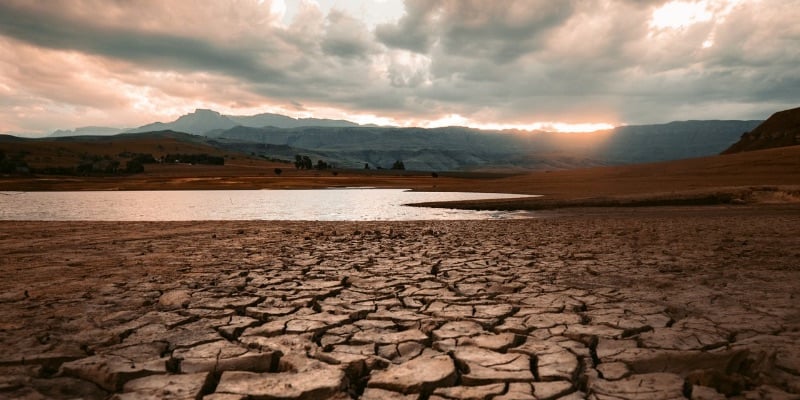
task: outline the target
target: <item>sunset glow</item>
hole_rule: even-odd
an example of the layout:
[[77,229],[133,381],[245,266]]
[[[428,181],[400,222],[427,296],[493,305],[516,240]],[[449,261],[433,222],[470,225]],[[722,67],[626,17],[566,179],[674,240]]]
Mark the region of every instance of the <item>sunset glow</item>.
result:
[[554,122],[510,123],[482,123],[454,114],[437,120],[420,123],[420,126],[431,128],[451,126],[465,126],[487,130],[514,130],[537,131],[564,132],[590,132],[615,128],[615,125],[608,123],[576,123]]
[[699,22],[707,22],[712,18],[713,14],[709,11],[707,1],[672,1],[665,4],[654,11],[652,17],[651,26],[658,28],[683,28]]

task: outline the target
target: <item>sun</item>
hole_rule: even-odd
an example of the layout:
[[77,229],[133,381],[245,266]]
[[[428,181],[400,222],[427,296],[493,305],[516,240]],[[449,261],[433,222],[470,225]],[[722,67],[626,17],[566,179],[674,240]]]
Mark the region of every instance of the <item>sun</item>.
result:
[[671,1],[654,10],[651,18],[650,25],[652,28],[661,29],[670,28],[675,29],[684,28],[700,22],[707,22],[713,18],[713,14],[707,1]]

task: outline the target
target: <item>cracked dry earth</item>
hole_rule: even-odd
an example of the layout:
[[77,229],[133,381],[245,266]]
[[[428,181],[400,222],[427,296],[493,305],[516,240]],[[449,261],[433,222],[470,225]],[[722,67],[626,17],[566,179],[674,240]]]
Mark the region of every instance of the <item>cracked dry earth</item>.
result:
[[172,222],[166,223],[0,222],[0,398],[167,399],[641,399],[795,399],[800,397],[800,244],[798,208],[768,208],[596,211],[568,214],[553,213],[552,218],[510,221],[352,223],[280,222]]

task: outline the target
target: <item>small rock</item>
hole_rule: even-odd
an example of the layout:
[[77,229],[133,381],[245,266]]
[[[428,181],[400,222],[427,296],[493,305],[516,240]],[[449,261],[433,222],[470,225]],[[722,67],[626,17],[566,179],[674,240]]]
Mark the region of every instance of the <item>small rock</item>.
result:
[[292,372],[272,373],[259,373],[236,371],[224,371],[215,391],[219,394],[233,394],[274,399],[323,399],[334,395],[343,390],[345,383],[345,376],[342,370],[335,368],[322,368],[316,370],[297,373]]
[[540,400],[555,399],[568,394],[575,390],[572,383],[565,381],[554,381],[550,382],[537,382],[533,383],[535,397]]
[[692,385],[692,391],[691,400],[722,400],[726,399],[726,396],[718,392],[714,389],[706,386],[696,385]]
[[494,352],[486,349],[470,346],[456,348],[454,356],[458,361],[466,366],[466,372],[462,374],[462,382],[468,386],[489,384],[499,382],[526,382],[533,381],[534,377],[531,371],[531,364],[528,355],[519,353],[515,354],[511,353],[506,354]]
[[800,400],[800,395],[796,394],[791,394],[770,385],[763,385],[753,390],[747,391],[742,393],[742,397],[747,400]]
[[627,376],[631,373],[626,364],[619,362],[612,362],[608,363],[603,363],[599,364],[596,368],[602,375],[603,379],[610,380],[618,380]]
[[198,398],[208,386],[210,383],[210,373],[206,372],[198,373],[178,375],[154,375],[129,381],[124,385],[123,389],[126,394],[116,397],[121,400],[141,398],[145,396],[151,396],[155,398],[168,399],[191,399]]
[[435,340],[440,340],[457,338],[461,337],[476,336],[485,332],[482,326],[476,322],[463,320],[465,321],[455,321],[449,322],[433,332],[433,336]]
[[429,339],[427,335],[416,329],[406,330],[407,331],[393,332],[365,331],[356,333],[349,341],[353,344],[357,344],[374,343],[379,345],[392,344],[397,344],[405,342],[413,342],[426,343]]
[[459,339],[458,344],[464,346],[471,345],[499,352],[504,352],[517,343],[517,335],[510,332],[503,333],[494,335],[482,335]]
[[63,364],[61,369],[65,375],[72,376],[92,382],[109,391],[117,391],[128,381],[150,375],[167,373],[167,358],[144,361],[135,361],[128,358],[115,355],[97,355]]
[[670,327],[666,328],[657,328],[653,331],[641,334],[640,341],[643,347],[676,350],[707,350],[723,346],[727,344],[728,332],[715,327],[712,321],[702,318],[690,317],[679,321]]
[[385,389],[406,394],[413,393],[427,392],[440,387],[452,386],[456,381],[456,371],[452,360],[445,354],[431,352],[420,356],[406,363],[391,366],[385,370],[373,372],[368,383],[368,387]]
[[410,394],[408,395],[400,393],[382,389],[376,388],[371,388],[367,387],[361,397],[358,398],[361,400],[416,400],[420,397],[416,394]]
[[208,372],[217,372],[237,370],[241,371],[264,372],[269,371],[276,362],[278,354],[271,351],[262,351],[258,349],[248,349],[224,340],[202,344],[190,348],[178,349],[173,352],[173,358],[181,360],[180,368],[183,373]]
[[[108,393],[93,383],[84,380],[67,377],[58,377],[47,379],[35,379],[31,381],[31,386],[39,392],[49,398],[62,399],[74,399],[78,398],[86,400],[100,400],[108,398]],[[0,392],[4,391],[0,388]]]
[[185,290],[173,290],[164,293],[159,297],[158,304],[158,308],[162,310],[170,310],[186,308],[191,301],[191,296],[189,291]]
[[213,394],[206,395],[201,398],[204,400],[247,400],[251,398],[246,395],[237,394],[215,393],[211,393]]
[[505,389],[505,384],[501,383],[493,384],[478,386],[460,386],[444,388],[437,388],[433,393],[432,400],[436,397],[447,399],[462,400],[478,400],[492,398],[503,393]]
[[508,389],[506,393],[502,395],[498,396],[492,398],[492,400],[540,400],[534,396],[534,389],[532,383],[524,382],[512,382],[508,384]]
[[527,316],[524,320],[524,325],[530,329],[545,329],[554,327],[558,325],[572,325],[581,323],[581,318],[579,315],[571,313],[540,313]]
[[578,370],[579,365],[577,358],[573,353],[557,344],[547,341],[541,341],[529,338],[523,345],[508,350],[511,353],[520,353],[527,354],[537,359],[537,367],[539,378],[543,380],[573,380]]
[[621,398],[633,400],[656,399],[684,399],[685,380],[676,374],[664,373],[652,373],[650,374],[635,375],[616,381],[609,381],[600,379],[592,381],[591,385],[589,389],[589,395],[594,394],[599,397],[604,396],[611,398]]

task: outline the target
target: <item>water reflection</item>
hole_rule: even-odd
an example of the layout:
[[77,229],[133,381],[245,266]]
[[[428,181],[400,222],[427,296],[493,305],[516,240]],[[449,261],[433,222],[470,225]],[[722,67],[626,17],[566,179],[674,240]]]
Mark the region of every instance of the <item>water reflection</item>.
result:
[[107,191],[3,193],[0,197],[0,220],[70,220],[93,221],[176,221],[199,220],[307,220],[330,221],[410,220],[501,219],[530,217],[528,213],[480,211],[411,207],[403,204],[433,201],[474,200],[523,197],[519,195],[452,192],[413,192],[400,189],[356,189],[290,190],[228,190],[206,191]]

